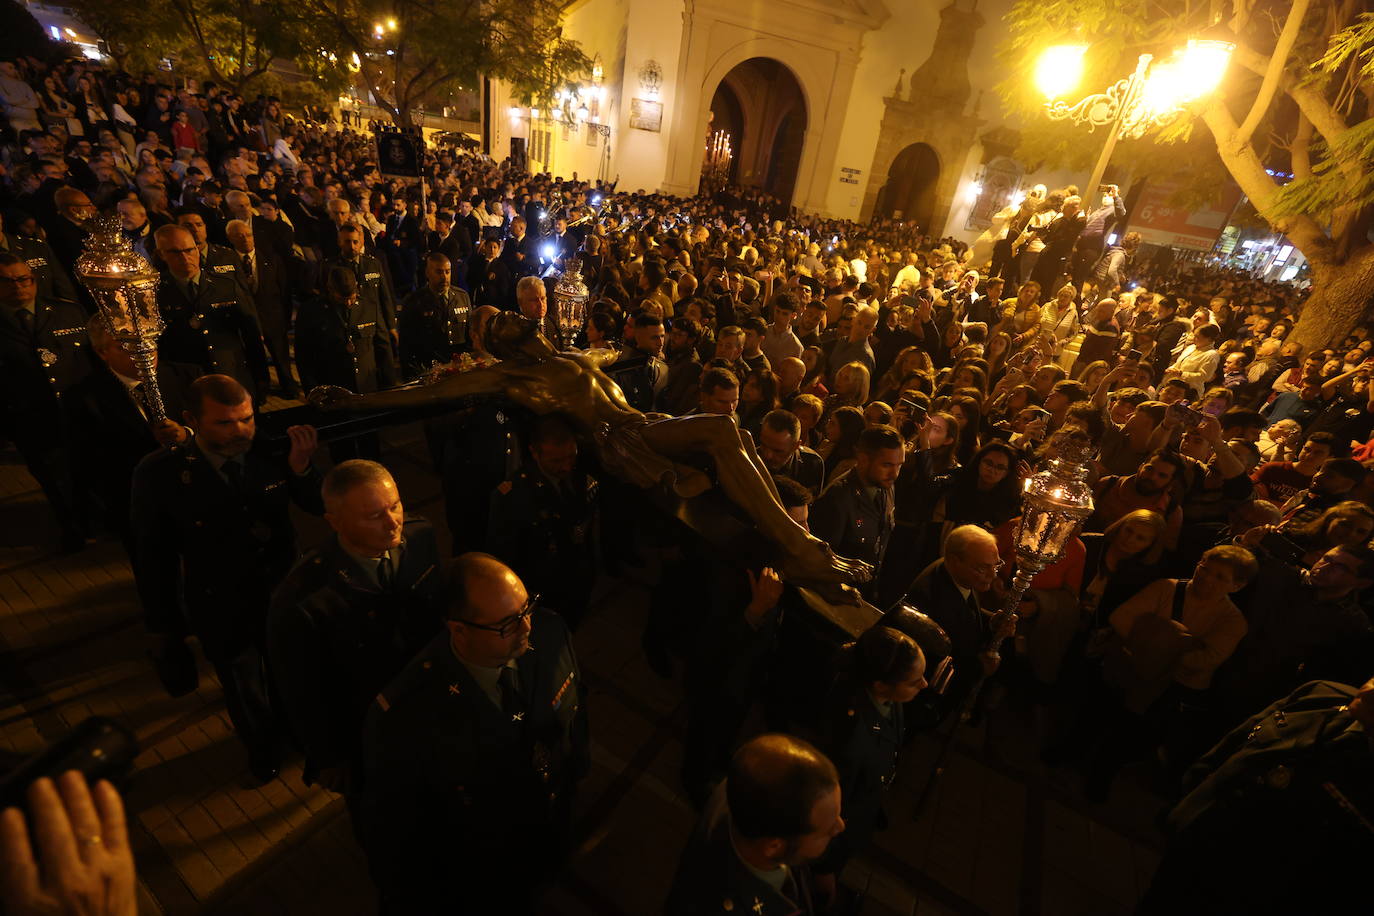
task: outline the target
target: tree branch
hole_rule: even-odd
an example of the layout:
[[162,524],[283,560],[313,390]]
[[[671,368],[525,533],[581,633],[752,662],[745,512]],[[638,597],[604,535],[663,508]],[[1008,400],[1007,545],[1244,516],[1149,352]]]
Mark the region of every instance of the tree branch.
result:
[[1219,154],[1227,168],[1256,209],[1277,230],[1287,235],[1310,260],[1329,255],[1332,242],[1317,222],[1310,217],[1303,215],[1276,217],[1271,214],[1277,186],[1250,143],[1240,142],[1236,120],[1219,100],[1213,100],[1203,110],[1202,119],[1214,136]]
[[1311,176],[1311,144],[1314,132],[1311,121],[1299,111],[1297,125],[1293,140],[1289,148],[1291,164],[1295,180],[1301,180]]
[[1296,40],[1309,7],[1309,0],[1294,0],[1282,31],[1279,36],[1264,73],[1262,83],[1246,118],[1237,131],[1237,142],[1248,143],[1266,113],[1279,87],[1285,73],[1288,56]]

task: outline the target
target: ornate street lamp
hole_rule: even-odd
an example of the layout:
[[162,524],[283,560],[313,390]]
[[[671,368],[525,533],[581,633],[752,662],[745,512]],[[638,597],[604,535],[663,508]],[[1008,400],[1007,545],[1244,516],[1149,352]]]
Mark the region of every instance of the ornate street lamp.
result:
[[1219,32],[1218,37],[1191,39],[1169,59],[1152,65],[1153,54],[1140,54],[1133,75],[1115,83],[1102,92],[1091,94],[1072,104],[1059,97],[1073,90],[1082,74],[1086,45],[1056,45],[1045,50],[1037,64],[1036,83],[1046,97],[1046,115],[1052,120],[1068,120],[1088,127],[1090,132],[1101,126],[1109,128],[1108,136],[1083,196],[1096,195],[1117,140],[1138,138],[1151,128],[1166,124],[1180,114],[1184,106],[1214,92],[1225,74],[1235,43]]
[[156,376],[157,341],[164,328],[157,306],[156,296],[159,274],[133,247],[123,235],[117,217],[97,217],[85,225],[93,232],[86,241],[84,251],[75,264],[76,277],[90,293],[98,308],[100,316],[109,333],[131,356],[144,387],[146,403],[154,423],[167,418]]
[[1036,576],[1062,558],[1070,541],[1076,536],[1082,524],[1094,509],[1092,490],[1087,478],[1089,467],[1085,451],[1069,437],[1061,435],[1056,438],[1057,457],[1049,461],[1045,469],[1026,479],[1023,497],[1022,515],[1014,534],[1013,546],[1016,558],[1016,571],[1000,617],[1002,622],[1015,622],[1022,598]]
[[553,295],[556,320],[560,339],[560,345],[564,350],[572,349],[577,336],[583,328],[587,315],[588,290],[580,275],[580,259],[573,259],[567,271],[556,282]]

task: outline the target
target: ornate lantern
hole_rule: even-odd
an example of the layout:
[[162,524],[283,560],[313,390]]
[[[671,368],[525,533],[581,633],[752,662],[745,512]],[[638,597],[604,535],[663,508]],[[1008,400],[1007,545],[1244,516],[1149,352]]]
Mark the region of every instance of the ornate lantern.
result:
[[586,320],[589,293],[580,273],[580,260],[574,259],[565,273],[559,279],[554,288],[554,302],[555,314],[560,340],[560,346],[564,349],[571,349]]
[[122,233],[116,217],[99,217],[86,224],[93,231],[75,265],[75,274],[94,299],[105,327],[115,339],[131,356],[144,386],[146,401],[155,423],[167,418],[156,377],[156,357],[157,341],[164,328],[157,306],[156,296],[159,274],[132,246]]
[[1000,618],[1014,622],[1023,596],[1036,576],[1062,558],[1068,545],[1095,507],[1087,477],[1089,469],[1086,452],[1070,436],[1055,436],[1058,454],[1044,469],[1026,480],[1021,518],[1013,536],[1017,569]]

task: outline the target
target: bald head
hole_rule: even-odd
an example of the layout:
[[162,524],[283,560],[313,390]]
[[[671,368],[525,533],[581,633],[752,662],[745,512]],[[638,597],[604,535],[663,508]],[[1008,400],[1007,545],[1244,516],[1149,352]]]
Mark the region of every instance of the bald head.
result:
[[839,784],[837,772],[832,762],[816,748],[804,740],[786,734],[763,734],[747,742],[738,749],[731,760],[726,783],[727,800],[733,829],[741,837],[752,840],[771,838],[789,840],[809,834],[815,829],[813,812],[819,802],[837,791]]
[[991,533],[975,525],[962,525],[951,531],[945,543],[944,552],[946,568],[951,578],[961,587],[979,592],[986,591],[992,586],[992,580],[1002,565],[996,540]]
[[466,662],[483,667],[500,667],[530,649],[532,598],[515,572],[495,557],[484,553],[470,552],[453,559],[445,569],[447,597],[446,613],[451,645],[455,653]]

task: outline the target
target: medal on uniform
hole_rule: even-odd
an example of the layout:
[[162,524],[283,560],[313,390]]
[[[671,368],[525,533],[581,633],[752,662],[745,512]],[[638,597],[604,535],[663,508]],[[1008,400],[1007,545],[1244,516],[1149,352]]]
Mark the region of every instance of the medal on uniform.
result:
[[46,348],[38,348],[37,353],[41,363],[45,367],[49,367],[55,364],[58,360],[58,356],[52,351]]
[[551,772],[550,766],[551,760],[549,753],[543,742],[535,742],[533,749],[532,760],[535,770],[544,781],[548,782],[550,778]]

